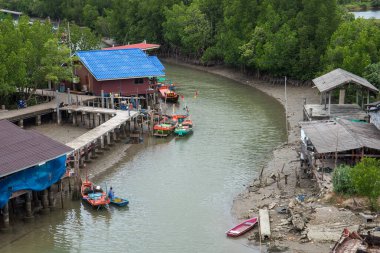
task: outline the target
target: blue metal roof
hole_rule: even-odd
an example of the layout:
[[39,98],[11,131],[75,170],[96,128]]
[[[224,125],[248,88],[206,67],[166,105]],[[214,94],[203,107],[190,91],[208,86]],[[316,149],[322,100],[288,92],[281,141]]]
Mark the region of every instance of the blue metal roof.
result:
[[165,70],[165,67],[164,66],[160,61],[157,56],[148,56],[152,63],[159,69],[163,71]]
[[98,81],[111,80],[125,79],[147,77],[164,76],[163,67],[159,60],[148,56],[140,49],[123,49],[119,50],[104,50],[82,51],[75,52],[82,63]]

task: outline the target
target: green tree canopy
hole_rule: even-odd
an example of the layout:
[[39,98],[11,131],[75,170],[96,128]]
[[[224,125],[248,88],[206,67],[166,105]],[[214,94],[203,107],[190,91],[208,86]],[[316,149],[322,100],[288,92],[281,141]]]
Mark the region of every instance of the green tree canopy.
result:
[[374,85],[379,89],[380,89],[380,62],[372,64],[371,64],[366,67],[364,71],[363,75],[368,81]]
[[380,160],[373,158],[363,158],[361,162],[356,165],[351,171],[351,175],[353,183],[358,194],[368,197],[370,201],[372,207],[376,207],[377,203],[377,199],[380,195]]
[[362,75],[365,69],[370,63],[378,63],[380,55],[380,30],[378,25],[372,20],[365,20],[360,18],[352,21],[346,21],[341,24],[333,35],[324,57],[325,71],[329,71],[339,67],[358,75]]

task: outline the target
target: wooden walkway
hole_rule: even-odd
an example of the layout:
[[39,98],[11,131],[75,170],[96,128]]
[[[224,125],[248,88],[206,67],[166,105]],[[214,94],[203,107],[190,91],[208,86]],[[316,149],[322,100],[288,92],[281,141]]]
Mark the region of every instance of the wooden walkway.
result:
[[[45,103],[20,109],[5,111],[0,111],[0,120],[5,119],[11,121],[18,121],[24,119],[35,117],[41,115],[47,114],[53,112],[57,107],[57,100],[53,99],[52,101]],[[69,94],[65,93],[58,93],[58,104],[62,102],[65,104],[69,104],[69,98],[72,102],[77,100],[83,102],[96,98],[96,96],[78,95]],[[56,92],[47,90],[36,90],[36,94],[52,97],[56,97]]]
[[136,117],[140,114],[135,111],[124,111],[111,109],[101,108],[82,106],[67,106],[60,109],[75,112],[80,112],[91,113],[98,114],[96,113],[115,115],[106,121],[102,124],[80,136],[74,140],[65,144],[73,149],[78,150],[83,148],[97,141],[101,137],[108,134],[108,133],[113,132],[115,128],[120,128],[120,126],[124,124],[128,121]]

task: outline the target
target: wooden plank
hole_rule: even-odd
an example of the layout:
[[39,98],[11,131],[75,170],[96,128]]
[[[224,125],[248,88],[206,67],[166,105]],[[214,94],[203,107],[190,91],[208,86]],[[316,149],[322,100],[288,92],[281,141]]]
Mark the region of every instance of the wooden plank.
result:
[[262,240],[266,240],[270,239],[271,235],[270,226],[269,216],[269,212],[268,209],[260,209],[259,212],[259,218],[260,232]]
[[95,141],[102,136],[112,131],[116,128],[123,124],[127,121],[139,115],[139,113],[135,111],[123,111],[110,109],[90,107],[80,106],[72,106],[70,107],[64,107],[65,110],[71,110],[95,113],[99,112],[100,113],[114,114],[115,116],[111,118],[102,124],[80,136],[74,140],[65,144],[75,150],[81,149],[86,146]]

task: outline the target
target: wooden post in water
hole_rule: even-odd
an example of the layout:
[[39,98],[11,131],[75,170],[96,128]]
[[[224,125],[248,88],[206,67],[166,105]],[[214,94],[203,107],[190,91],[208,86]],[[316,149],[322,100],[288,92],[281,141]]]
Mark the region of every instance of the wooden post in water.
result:
[[59,189],[60,187],[60,192],[61,204],[61,208],[64,209],[63,193],[63,186],[62,179],[60,179],[59,184],[60,182],[60,186]]
[[3,224],[2,230],[8,230],[10,226],[9,217],[9,208],[8,203],[9,203],[8,201],[2,209],[3,223]]
[[80,149],[74,151],[74,187],[72,195],[72,199],[77,200],[79,199],[80,195],[80,186],[79,188],[80,180],[80,172],[79,168],[80,164]]
[[286,133],[287,142],[288,144],[288,136],[289,134],[288,123],[287,114],[288,116],[287,109],[287,78],[285,75],[285,115],[286,131],[287,135]]
[[28,191],[25,196],[26,196],[25,203],[25,207],[26,211],[24,219],[25,221],[29,221],[35,217],[33,217],[32,208],[32,192],[30,191]]

